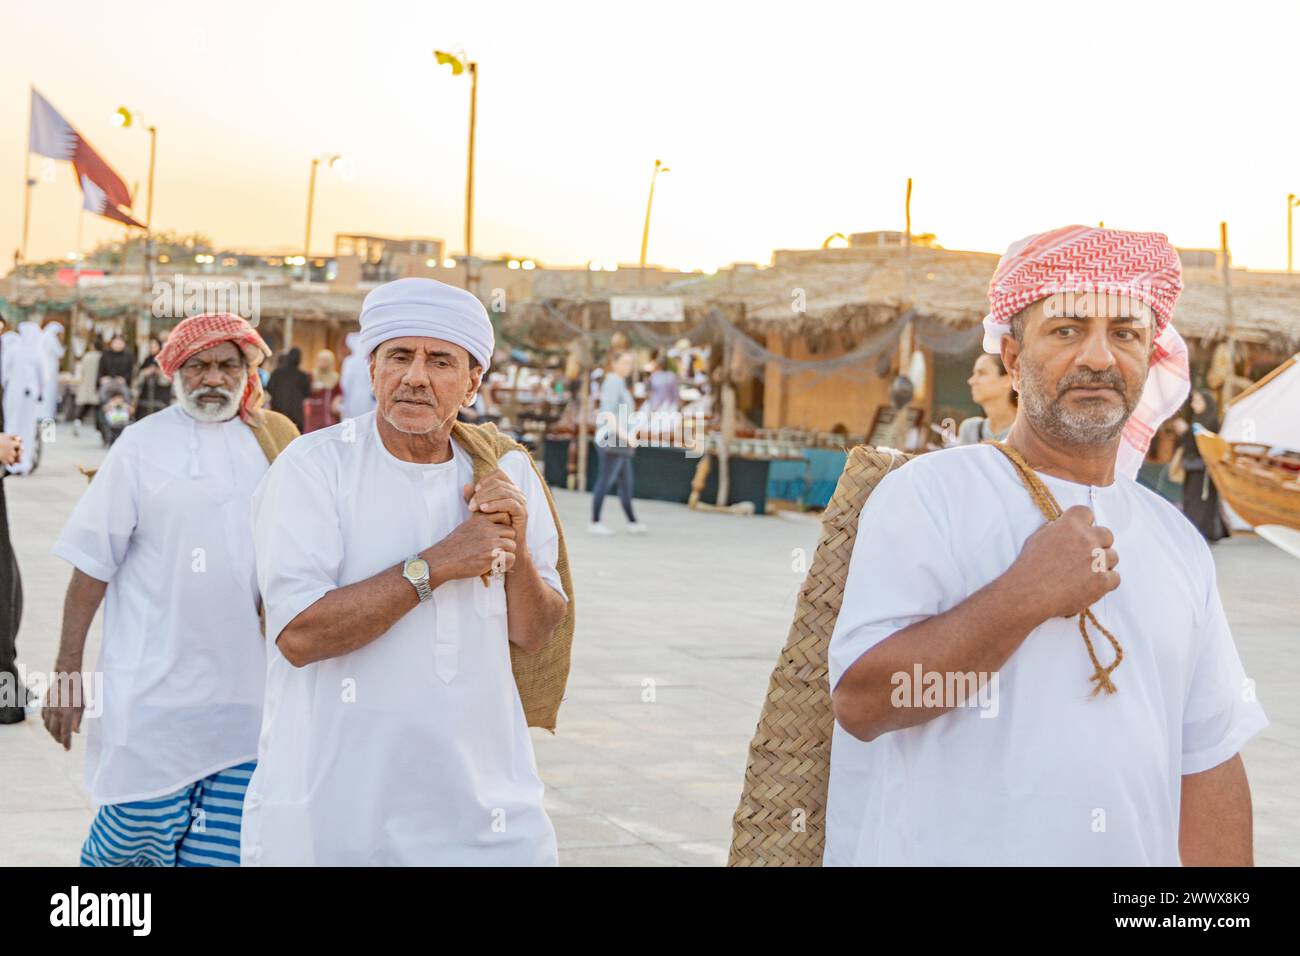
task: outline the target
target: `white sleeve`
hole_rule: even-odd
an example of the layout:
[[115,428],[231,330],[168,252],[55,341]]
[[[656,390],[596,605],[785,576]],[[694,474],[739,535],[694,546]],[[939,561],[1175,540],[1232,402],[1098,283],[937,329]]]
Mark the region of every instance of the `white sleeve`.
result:
[[54,555],[67,561],[88,576],[103,582],[111,581],[125,559],[139,518],[139,462],[137,446],[129,426],[111,447],[94,477],[74,508],[52,550]]
[[338,519],[337,501],[327,475],[308,457],[300,454],[281,454],[263,477],[252,497],[255,557],[258,583],[266,613],[266,637],[269,643],[277,640],[282,630],[303,611],[339,585],[343,556],[343,541]]
[[1184,705],[1182,727],[1182,774],[1192,774],[1212,769],[1237,754],[1249,739],[1269,724],[1256,697],[1254,683],[1245,675],[1223,608],[1216,581],[1214,564],[1207,545],[1202,544],[1208,595],[1196,637],[1197,646]]
[[526,534],[530,556],[540,576],[553,590],[565,597],[557,568],[558,556],[558,533],[541,480],[523,452],[514,451],[501,458],[500,467],[525,494],[528,517]]
[[871,494],[861,514],[844,590],[843,601],[832,635],[828,656],[830,687],[834,689],[846,671],[868,650],[903,628],[950,609],[962,600],[962,578],[952,554],[943,501],[912,465],[907,465],[885,477]]

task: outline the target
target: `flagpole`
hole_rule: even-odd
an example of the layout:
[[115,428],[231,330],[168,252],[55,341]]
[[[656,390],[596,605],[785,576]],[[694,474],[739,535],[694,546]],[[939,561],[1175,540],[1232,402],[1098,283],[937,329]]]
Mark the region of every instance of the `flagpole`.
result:
[[79,211],[74,269],[74,301],[73,308],[69,323],[70,328],[67,332],[67,341],[71,343],[80,319],[80,281],[85,208],[84,202],[79,205]]
[[23,264],[27,262],[27,256],[31,194],[33,183],[30,171],[32,108],[32,101],[35,88],[29,85],[29,109],[27,129],[27,143],[24,161],[24,204],[23,227],[20,257]]

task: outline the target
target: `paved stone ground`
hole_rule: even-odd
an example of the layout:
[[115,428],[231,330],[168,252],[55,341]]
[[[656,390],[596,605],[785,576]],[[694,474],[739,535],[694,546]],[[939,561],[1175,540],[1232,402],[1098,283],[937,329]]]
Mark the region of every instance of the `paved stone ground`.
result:
[[[560,492],[556,499],[566,527],[578,595],[579,622],[573,669],[557,735],[532,731],[549,808],[559,834],[562,862],[569,865],[720,865],[725,859],[747,751],[774,658],[784,639],[802,575],[791,570],[794,550],[815,547],[817,522],[802,516],[749,518],[694,513],[681,506],[655,502],[636,503],[650,535],[627,536],[616,500],[609,500],[606,522],[621,533],[606,539],[585,533],[589,496]],[[1255,798],[1257,860],[1262,865],[1300,865],[1300,697],[1293,689],[1300,684],[1300,563],[1252,536],[1216,545],[1221,591],[1248,671],[1254,676],[1273,724],[1244,752]],[[81,784],[82,740],[64,754],[31,717],[21,725],[0,727],[0,833],[0,865],[67,865],[75,860],[92,812]],[[54,660],[67,567],[48,552],[84,483],[75,465],[92,466],[103,456],[95,436],[76,438],[62,425],[58,438],[36,476],[6,482],[14,540],[24,575],[27,609],[19,638],[20,660],[32,669],[48,669]],[[98,621],[92,630],[87,662],[97,653]]]

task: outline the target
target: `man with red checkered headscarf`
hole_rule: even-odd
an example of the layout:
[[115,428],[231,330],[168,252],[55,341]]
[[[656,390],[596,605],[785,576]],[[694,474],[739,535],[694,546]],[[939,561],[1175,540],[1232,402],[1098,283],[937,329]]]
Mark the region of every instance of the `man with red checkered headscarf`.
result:
[[990,284],[984,348],[1000,356],[1019,396],[1017,416],[1005,441],[964,446],[915,458],[882,479],[863,509],[828,661],[836,722],[827,810],[826,863],[836,865],[1250,865],[1252,854],[1250,793],[1239,751],[1268,722],[1243,671],[1216,588],[1214,564],[1202,536],[1177,510],[1133,480],[1154,429],[1180,406],[1188,390],[1187,352],[1172,323],[1182,282],[1178,254],[1162,234],[1070,226],[1017,241],[1002,259]]
[[[265,648],[261,637],[249,501],[276,445],[270,434],[283,435],[288,420],[262,409],[257,367],[270,351],[251,324],[232,314],[207,314],[180,321],[157,360],[171,380],[179,402],[129,425],[112,446],[52,550],[73,565],[55,671],[70,677],[53,684],[42,715],[49,732],[66,750],[86,717],[86,785],[98,810],[80,855],[83,866],[238,865],[242,798],[256,758],[264,688]],[[78,681],[87,630],[106,594],[100,659],[91,679]]]

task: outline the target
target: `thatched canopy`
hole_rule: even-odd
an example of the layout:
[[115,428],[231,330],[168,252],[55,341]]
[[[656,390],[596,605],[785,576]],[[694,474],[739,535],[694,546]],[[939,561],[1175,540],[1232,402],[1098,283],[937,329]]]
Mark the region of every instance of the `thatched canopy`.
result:
[[[775,332],[813,339],[843,339],[891,324],[909,307],[920,318],[953,331],[976,332],[987,309],[986,291],[998,259],[997,255],[917,247],[908,251],[895,247],[840,250],[845,256],[777,257],[783,264],[767,268],[734,268],[717,274],[646,287],[645,296],[680,296],[687,316],[681,328],[689,329],[716,308],[733,324],[754,335]],[[530,300],[509,306],[505,325],[542,341],[559,342],[571,339],[585,312],[593,331],[610,331],[609,296],[591,277],[573,273],[539,273]],[[1288,353],[1300,346],[1300,275],[1231,271],[1233,326],[1238,339]],[[1185,338],[1207,342],[1222,338],[1226,330],[1224,295],[1220,273],[1207,269],[1186,269],[1184,290],[1174,319]],[[655,331],[672,333],[672,324],[656,323]]]
[[[970,334],[974,341],[987,306],[986,290],[997,261],[997,255],[916,246],[908,250],[896,246],[777,253],[773,267],[737,266],[714,275],[699,274],[672,281],[646,283],[644,295],[681,297],[686,321],[645,326],[662,336],[688,331],[713,313],[760,339],[772,332],[802,338],[810,344],[848,342],[892,324],[908,309],[932,329]],[[501,320],[502,331],[519,341],[538,346],[563,346],[578,336],[585,318],[593,332],[608,334],[618,325],[609,318],[610,289],[604,288],[604,276],[580,270],[536,270],[529,299],[508,301]],[[1300,275],[1232,270],[1231,275],[1233,327],[1237,338],[1287,355],[1300,347]],[[307,292],[281,284],[258,283],[260,316],[275,321],[291,314],[296,321],[355,322],[366,290],[335,291],[324,285]],[[1221,274],[1214,269],[1187,268],[1175,320],[1184,337],[1207,343],[1223,338],[1227,327]],[[81,287],[80,298],[86,314],[108,317],[130,314],[150,302],[136,278]],[[51,309],[66,309],[77,293],[63,285],[21,285],[12,304],[23,310],[42,305]],[[209,282],[236,282],[239,276],[186,276]],[[622,294],[637,293],[638,288],[617,290]]]

